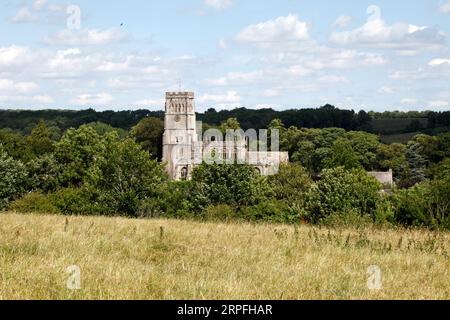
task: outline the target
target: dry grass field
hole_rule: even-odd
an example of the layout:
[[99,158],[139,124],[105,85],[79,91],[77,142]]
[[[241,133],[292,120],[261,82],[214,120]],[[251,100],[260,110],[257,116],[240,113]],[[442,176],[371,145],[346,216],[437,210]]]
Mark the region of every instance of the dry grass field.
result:
[[[135,220],[119,218],[45,216],[4,213],[0,216],[0,299],[450,299],[450,234],[411,230],[327,230],[304,226],[297,228],[290,226],[208,223],[168,220]],[[78,265],[81,271],[81,290],[67,289],[67,266]],[[377,265],[381,269],[382,290],[368,290],[368,267]]]

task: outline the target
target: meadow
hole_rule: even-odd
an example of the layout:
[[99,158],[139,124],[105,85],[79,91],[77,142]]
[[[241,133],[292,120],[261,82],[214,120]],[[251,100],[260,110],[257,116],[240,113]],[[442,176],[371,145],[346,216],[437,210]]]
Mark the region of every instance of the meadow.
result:
[[[194,221],[92,217],[67,217],[59,215],[23,215],[15,213],[0,213],[0,299],[450,299],[450,233],[408,229],[330,229],[307,226],[239,223],[203,223]],[[66,286],[70,277],[67,268],[74,265],[80,268],[81,290],[71,290]],[[379,287],[369,289],[371,265],[381,270]]]

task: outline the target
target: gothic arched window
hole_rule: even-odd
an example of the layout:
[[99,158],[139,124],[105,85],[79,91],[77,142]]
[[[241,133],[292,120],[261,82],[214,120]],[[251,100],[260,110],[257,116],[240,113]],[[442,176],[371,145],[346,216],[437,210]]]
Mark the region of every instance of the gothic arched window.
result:
[[187,167],[183,167],[181,170],[180,178],[184,181],[187,180],[188,172],[188,171]]

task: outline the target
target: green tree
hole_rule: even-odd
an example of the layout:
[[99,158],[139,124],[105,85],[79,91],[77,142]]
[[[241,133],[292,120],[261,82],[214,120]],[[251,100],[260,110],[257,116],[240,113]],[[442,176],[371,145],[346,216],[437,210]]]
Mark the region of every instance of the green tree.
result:
[[232,165],[222,164],[202,164],[194,169],[192,177],[192,201],[195,208],[203,211],[210,205],[226,204],[237,208],[247,205],[254,205],[265,199],[271,192],[269,185],[266,178],[261,176],[253,167],[246,165],[242,165],[236,164]]
[[437,164],[432,166],[429,171],[431,177],[434,178],[441,179],[447,176],[450,176],[450,158],[445,158],[444,160]]
[[237,130],[241,128],[241,126],[237,118],[230,118],[221,124],[221,130],[225,135],[227,131],[228,130]]
[[357,168],[361,167],[361,166],[358,160],[358,157],[351,144],[349,140],[343,139],[338,139],[333,145],[331,149],[331,153],[329,158],[324,161],[326,168],[344,167],[346,169],[350,169]]
[[23,194],[25,190],[25,182],[27,173],[25,167],[21,161],[15,160],[6,153],[0,144],[0,210],[5,208],[9,201],[13,200]]
[[399,176],[401,172],[401,168],[406,166],[406,159],[405,155],[406,151],[406,145],[397,143],[387,145],[385,144],[379,144],[376,152],[377,154],[377,165],[378,169],[382,170],[386,170],[392,169],[395,176]]
[[407,188],[411,187],[418,183],[425,181],[427,179],[426,172],[427,167],[429,163],[427,159],[422,155],[423,151],[423,146],[417,142],[412,141],[408,143],[407,149],[405,153],[407,164],[403,169],[399,183],[400,187]]
[[4,150],[10,156],[16,160],[21,160],[24,164],[34,158],[33,152],[30,146],[27,142],[27,139],[22,134],[14,132],[9,129],[0,129],[0,145],[2,145]]
[[279,143],[279,147],[282,148],[282,143],[286,138],[286,134],[287,130],[284,125],[282,121],[279,119],[273,119],[268,126],[268,134],[269,144],[268,146],[270,149],[271,145],[271,138],[273,130],[278,130],[279,138],[280,139]]
[[140,204],[138,213],[140,217],[147,217],[151,218],[160,217],[170,217],[174,218],[183,217],[190,217],[193,215],[190,211],[191,207],[190,198],[192,187],[192,182],[190,181],[169,181],[160,185],[158,192],[159,196],[144,199]]
[[304,208],[306,196],[313,183],[308,173],[305,168],[298,164],[284,164],[280,166],[278,174],[269,177],[268,180],[276,199],[285,201],[292,208],[298,212]]
[[293,161],[298,163],[307,168],[311,174],[314,174],[315,162],[315,146],[313,142],[309,141],[301,141],[298,145],[298,150],[293,154],[292,159]]
[[163,121],[158,118],[149,117],[141,120],[137,125],[132,128],[131,132],[131,136],[136,139],[136,141],[142,145],[143,149],[147,151],[151,154],[153,158],[160,160],[162,159],[163,137],[164,129],[164,125]]
[[340,213],[346,213],[352,211],[357,211],[361,216],[365,215],[374,218],[377,205],[380,199],[379,191],[381,190],[381,185],[377,182],[375,178],[368,176],[364,170],[360,169],[345,170],[343,167],[337,167],[339,168],[327,169],[322,172],[321,179],[311,190],[308,196],[307,206],[312,222],[319,222],[323,219],[333,214]]
[[450,176],[447,176],[431,181],[426,181],[418,184],[408,189],[401,189],[396,191],[391,199],[394,206],[395,216],[396,220],[400,223],[409,226],[422,226],[434,228],[445,228],[450,229]]
[[30,136],[27,137],[27,141],[33,151],[34,155],[38,156],[53,152],[54,148],[54,144],[51,138],[52,137],[52,133],[48,128],[43,120],[38,122],[38,123],[32,131]]
[[61,174],[61,183],[63,187],[76,186],[81,186],[86,176],[87,171],[94,163],[104,148],[104,140],[92,127],[82,126],[77,129],[69,129],[55,147],[55,156],[56,160],[62,169]]
[[367,170],[370,171],[377,169],[377,151],[378,147],[381,143],[379,137],[376,135],[364,132],[358,131],[352,131],[345,133],[345,137],[351,144],[352,148],[356,155],[358,160],[359,164]]
[[55,158],[53,154],[47,154],[40,157],[34,159],[27,164],[28,177],[29,181],[29,188],[34,191],[40,191],[46,193],[50,192],[55,191],[60,187],[60,179],[62,168]]
[[121,128],[115,128],[108,124],[101,122],[93,122],[88,124],[85,126],[93,128],[100,136],[102,136],[110,132],[117,132],[117,133],[121,139],[125,139],[128,134],[127,131]]
[[445,156],[445,152],[449,150],[440,149],[440,144],[442,141],[439,137],[429,136],[430,135],[419,134],[413,138],[412,142],[418,144],[417,149],[422,157],[424,157],[428,164],[441,162]]
[[99,193],[99,199],[111,208],[111,213],[121,213],[133,216],[137,215],[139,207],[141,201],[148,198],[156,197],[160,195],[159,191],[163,183],[167,181],[167,176],[162,167],[157,161],[151,159],[149,153],[142,149],[141,146],[131,139],[120,141],[116,133],[110,133],[107,136],[104,148],[89,171],[89,175],[87,181],[87,187]]

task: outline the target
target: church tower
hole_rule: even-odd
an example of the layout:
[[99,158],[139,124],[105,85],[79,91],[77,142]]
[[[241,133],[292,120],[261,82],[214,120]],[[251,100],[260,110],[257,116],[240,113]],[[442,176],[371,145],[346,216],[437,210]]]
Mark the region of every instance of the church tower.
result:
[[165,132],[163,138],[163,160],[166,164],[169,177],[174,180],[185,180],[190,178],[194,165],[194,149],[198,141],[196,127],[196,120],[194,94],[193,92],[166,92],[165,117]]

